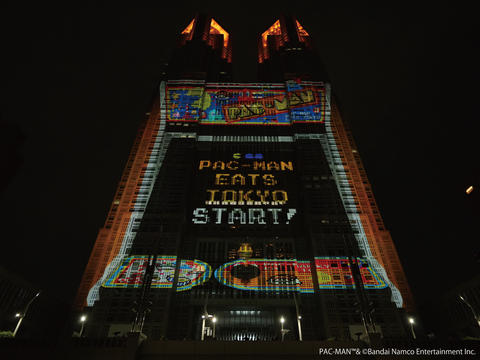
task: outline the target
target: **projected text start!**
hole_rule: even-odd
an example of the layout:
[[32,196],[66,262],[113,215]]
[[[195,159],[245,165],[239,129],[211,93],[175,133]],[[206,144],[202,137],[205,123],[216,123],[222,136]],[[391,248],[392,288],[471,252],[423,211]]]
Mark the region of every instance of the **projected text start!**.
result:
[[265,209],[259,208],[252,208],[245,210],[237,208],[231,210],[226,208],[213,208],[209,209],[205,208],[196,208],[193,213],[193,222],[196,224],[205,224],[212,222],[216,224],[226,224],[233,225],[237,224],[246,225],[252,225],[257,224],[264,225],[271,224],[275,225],[282,224],[289,224],[290,221],[296,213],[296,209],[269,208]]

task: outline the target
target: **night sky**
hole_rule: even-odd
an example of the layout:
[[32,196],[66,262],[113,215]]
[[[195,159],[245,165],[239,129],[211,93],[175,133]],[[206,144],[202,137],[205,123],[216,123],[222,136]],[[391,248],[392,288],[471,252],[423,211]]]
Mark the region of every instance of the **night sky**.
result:
[[234,81],[255,81],[257,36],[275,22],[281,13],[293,12],[314,41],[329,75],[332,87],[349,123],[386,227],[390,230],[416,301],[421,304],[451,287],[480,273],[474,255],[480,251],[479,223],[463,199],[462,181],[480,162],[478,147],[480,130],[479,7],[472,2],[422,1],[319,1],[246,1],[235,3],[228,1],[115,1],[105,5],[100,2],[13,2],[0,8],[0,89],[0,112],[4,119],[21,127],[27,138],[21,150],[25,162],[0,199],[1,243],[0,264],[67,302],[72,302],[98,232],[103,225],[144,113],[178,36],[198,12],[210,12],[218,23],[233,36]]

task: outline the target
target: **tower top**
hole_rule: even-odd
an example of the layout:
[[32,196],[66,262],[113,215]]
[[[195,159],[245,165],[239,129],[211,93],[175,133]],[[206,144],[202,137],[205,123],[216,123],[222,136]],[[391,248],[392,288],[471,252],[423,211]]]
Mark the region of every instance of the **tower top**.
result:
[[206,42],[206,45],[210,46],[214,49],[221,49],[222,58],[227,60],[230,64],[232,62],[231,45],[231,37],[227,31],[209,14],[204,15],[200,13],[198,13],[188,26],[183,30],[177,43],[177,48],[182,47],[188,41],[197,40]]
[[[198,14],[197,15],[181,34],[180,41],[179,39],[180,46],[184,45],[187,40],[192,40],[193,38],[200,39],[214,48],[222,48],[222,58],[230,62],[232,61],[231,56],[231,52],[228,51],[229,47],[230,37],[229,33],[225,30],[208,14],[205,16]],[[219,40],[223,37],[223,42]]]
[[322,81],[327,82],[327,77],[315,48],[312,38],[309,34],[295,17],[294,15],[282,15],[275,23],[259,36],[258,41],[258,80],[262,82],[281,82],[297,78],[305,80]]
[[182,79],[216,81],[231,81],[232,65],[232,42],[230,34],[209,14],[205,14],[198,13],[186,28],[181,33],[176,44],[176,48],[165,69],[164,79]]
[[283,15],[261,35],[261,48],[259,45],[258,59],[259,63],[263,63],[265,59],[270,59],[268,40],[270,36],[270,42],[277,46],[273,46],[277,51],[279,46],[284,46],[288,43],[296,43],[301,42],[305,44],[305,46],[313,50],[314,46],[312,41],[309,35],[303,27],[293,15]]

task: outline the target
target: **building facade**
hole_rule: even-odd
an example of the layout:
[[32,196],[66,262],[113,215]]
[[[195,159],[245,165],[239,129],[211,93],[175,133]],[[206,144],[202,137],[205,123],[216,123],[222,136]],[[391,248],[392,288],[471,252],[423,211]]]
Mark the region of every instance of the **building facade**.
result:
[[283,16],[258,38],[258,83],[232,83],[232,38],[211,16],[199,14],[182,33],[166,69],[157,94],[144,118],[104,227],[100,230],[74,304],[77,310],[90,309],[87,331],[89,336],[106,336],[134,328],[152,338],[239,340],[315,340],[333,337],[349,339],[359,333],[378,332],[391,336],[404,336],[405,310],[414,311],[414,303],[391,237],[385,229],[349,129],[332,95],[329,83],[309,35],[293,16]]

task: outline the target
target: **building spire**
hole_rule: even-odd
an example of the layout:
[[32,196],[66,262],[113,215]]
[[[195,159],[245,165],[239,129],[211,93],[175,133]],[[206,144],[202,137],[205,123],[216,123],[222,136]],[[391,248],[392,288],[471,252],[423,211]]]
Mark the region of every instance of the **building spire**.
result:
[[[182,32],[177,41],[176,48],[165,69],[163,80],[174,79],[204,80],[211,81],[231,81],[232,73],[232,42],[230,34],[209,14],[205,14],[198,13],[195,17]],[[205,59],[199,62],[198,59]]]
[[260,36],[258,40],[258,80],[262,82],[281,82],[295,78],[306,80],[327,82],[327,77],[315,48],[312,40],[309,34],[295,17],[294,15],[283,15]]

